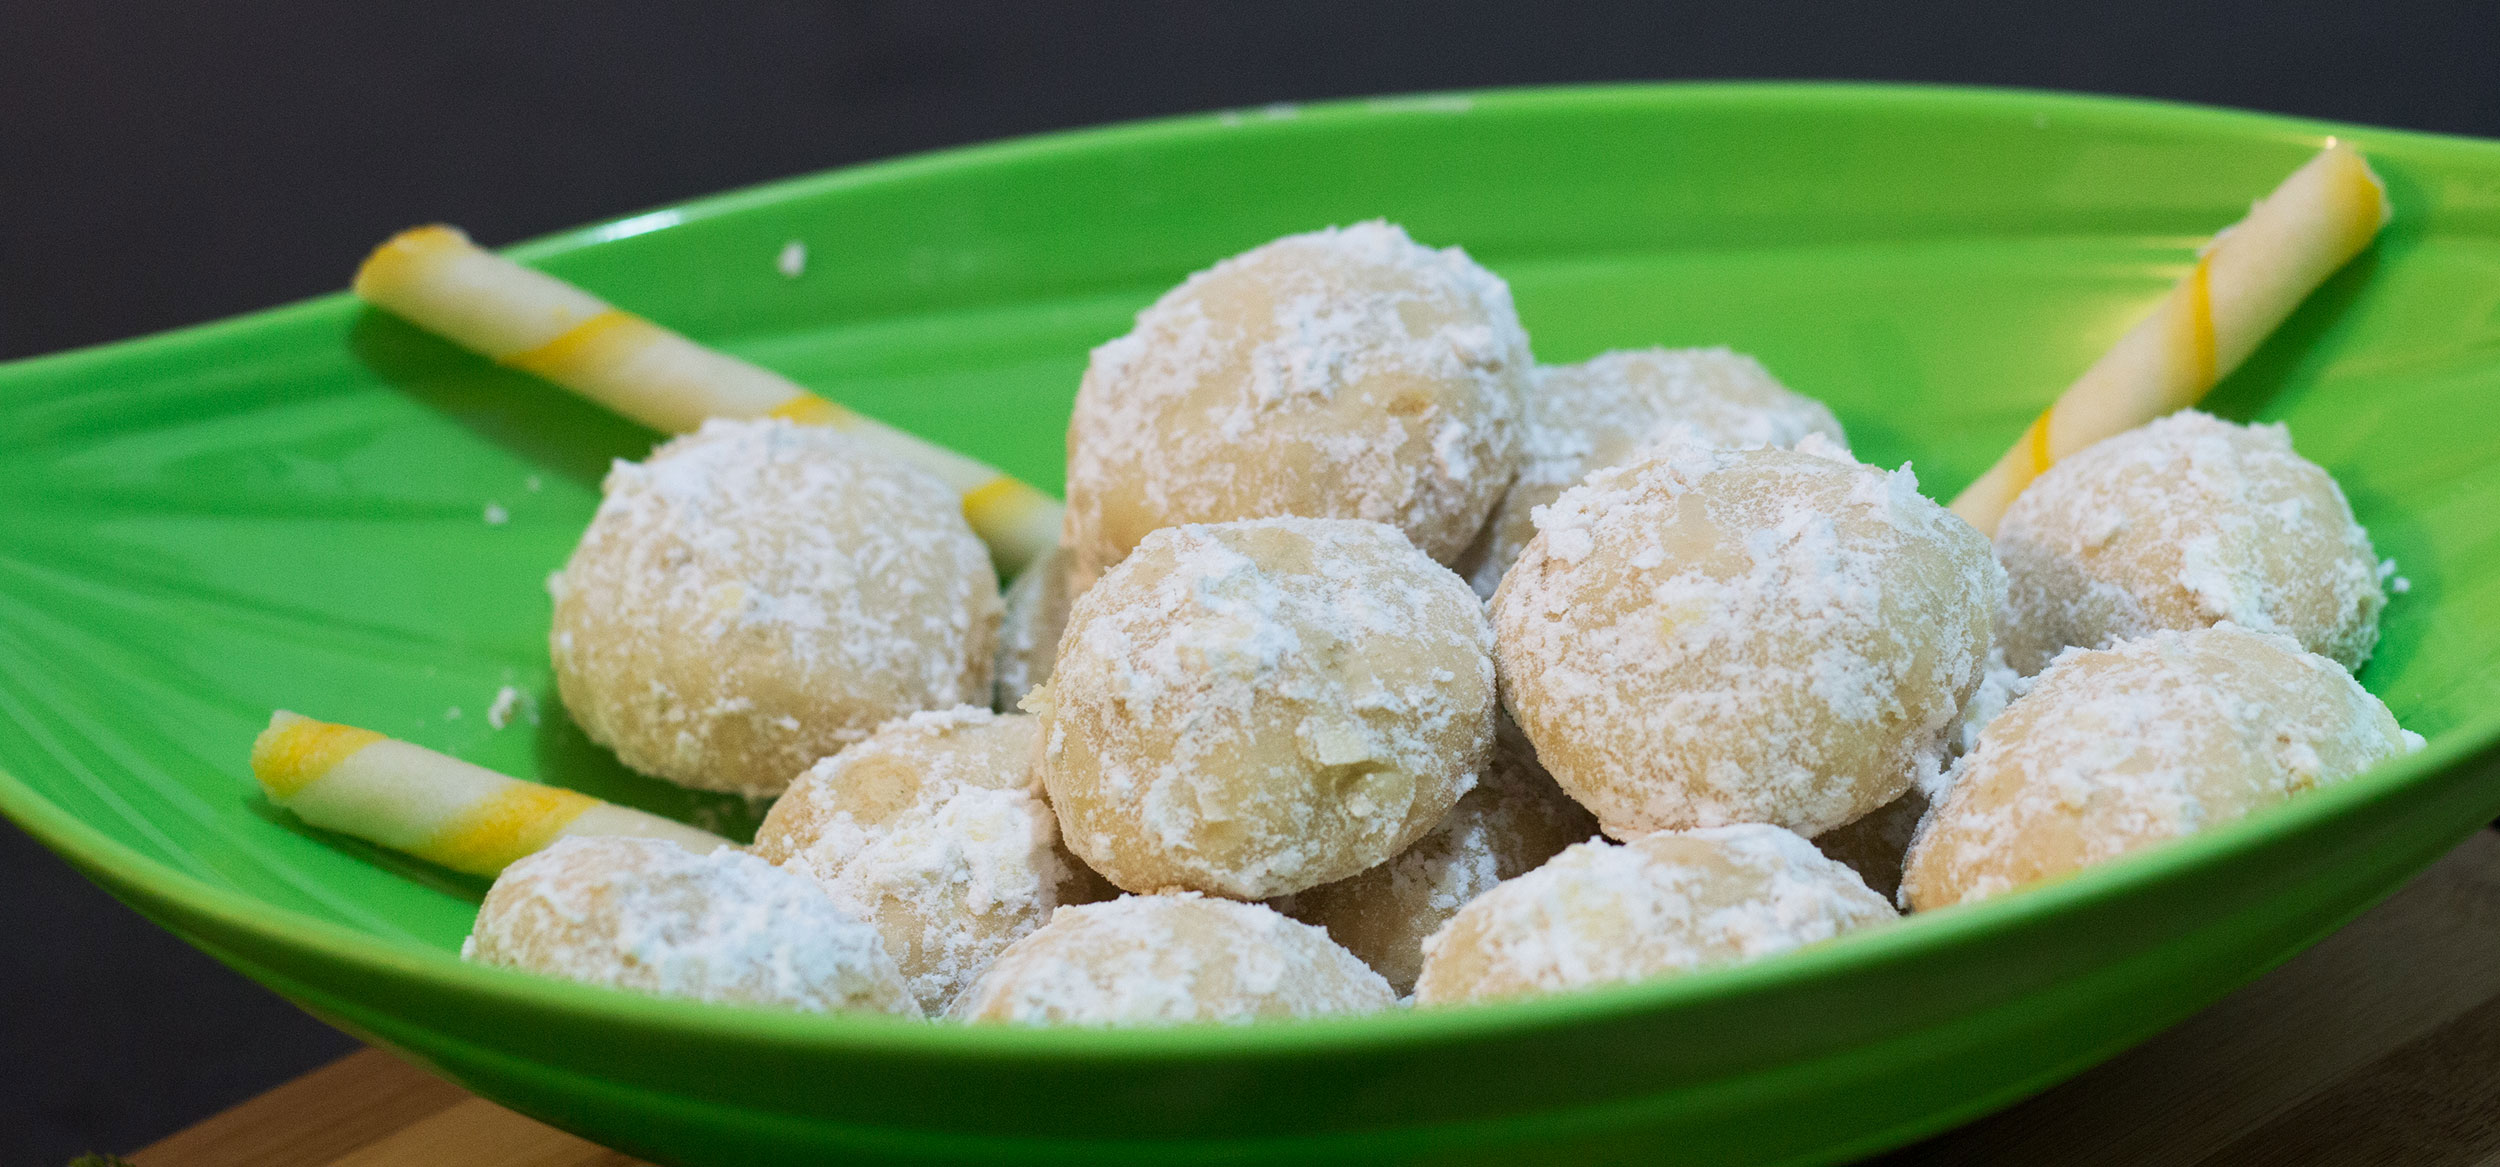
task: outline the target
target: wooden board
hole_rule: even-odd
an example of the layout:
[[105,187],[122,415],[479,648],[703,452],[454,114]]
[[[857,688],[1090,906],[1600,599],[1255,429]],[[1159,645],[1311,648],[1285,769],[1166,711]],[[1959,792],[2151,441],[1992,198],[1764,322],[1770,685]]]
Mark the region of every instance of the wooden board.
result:
[[[2429,1167],[2500,1167],[2500,833],[2484,830],[2398,894],[2317,947],[2144,1046],[2000,1114],[1878,1160],[1884,1166],[2127,1164],[2149,1167],[2290,1163],[2385,1163]],[[635,1161],[480,1100],[379,1050],[364,1050],[130,1156],[141,1167],[632,1167]]]

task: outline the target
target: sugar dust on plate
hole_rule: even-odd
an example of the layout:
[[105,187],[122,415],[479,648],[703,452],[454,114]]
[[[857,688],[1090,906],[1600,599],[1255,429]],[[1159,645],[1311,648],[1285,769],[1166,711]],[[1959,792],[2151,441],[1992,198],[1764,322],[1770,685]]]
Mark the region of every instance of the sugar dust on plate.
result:
[[2409,579],[2399,574],[2396,562],[2393,558],[2382,559],[2377,569],[2377,577],[2389,594],[2399,596],[2409,593],[2412,585]]
[[488,708],[486,718],[491,728],[501,730],[511,724],[517,714],[531,724],[539,722],[535,704],[529,695],[517,687],[508,684],[500,687]]

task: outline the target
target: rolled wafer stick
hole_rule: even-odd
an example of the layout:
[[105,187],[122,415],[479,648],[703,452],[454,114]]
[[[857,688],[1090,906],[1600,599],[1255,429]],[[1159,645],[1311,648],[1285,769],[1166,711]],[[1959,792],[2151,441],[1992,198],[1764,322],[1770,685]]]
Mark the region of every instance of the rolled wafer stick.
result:
[[2017,495],[2060,458],[2195,402],[2239,365],[2318,285],[2367,246],[2390,215],[2383,184],[2351,146],[2331,138],[2324,149],[2205,246],[2192,269],[2153,310],[2064,391],[1987,473],[1956,497],[1950,508],[1989,535]]
[[522,781],[376,732],[278,711],[252,745],[251,766],[268,797],[313,825],[362,838],[461,872],[493,877],[511,863],[567,835],[618,835],[666,838],[700,852],[730,845],[728,840],[656,815],[611,804],[578,792]]
[[966,518],[991,549],[1002,571],[1011,574],[1057,545],[1063,508],[1057,500],[985,463],[850,411],[769,370],[707,347],[608,303],[573,285],[479,248],[455,227],[432,225],[406,230],[378,247],[357,271],[352,288],[362,299],[508,367],[535,374],[663,433],[690,432],[710,418],[778,417],[841,429],[903,460],[935,473],[961,494]]

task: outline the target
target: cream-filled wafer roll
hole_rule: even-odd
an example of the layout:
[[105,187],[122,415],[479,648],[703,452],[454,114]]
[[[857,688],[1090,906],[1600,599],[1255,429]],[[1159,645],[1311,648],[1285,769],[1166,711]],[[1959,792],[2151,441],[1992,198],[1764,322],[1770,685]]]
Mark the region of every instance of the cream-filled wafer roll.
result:
[[779,417],[842,429],[942,478],[962,495],[965,515],[1004,571],[1011,574],[1057,545],[1064,510],[1057,500],[985,463],[850,411],[769,370],[697,343],[563,281],[479,248],[455,227],[432,225],[406,230],[378,247],[357,271],[352,287],[359,297],[508,367],[533,373],[654,429],[670,433],[692,432],[709,418]]
[[460,871],[487,876],[567,835],[665,838],[699,852],[730,845],[727,839],[645,812],[611,804],[575,791],[523,781],[372,731],[277,711],[253,745],[250,765],[269,798],[315,826],[351,835]]
[[2253,352],[2310,292],[2366,246],[2391,214],[2383,184],[2351,146],[2331,138],[2323,150],[2205,246],[2192,269],[2146,319],[2129,331],[2040,415],[1997,463],[1953,501],[1951,509],[1991,536],[2013,498],[2060,458],[2194,403]]

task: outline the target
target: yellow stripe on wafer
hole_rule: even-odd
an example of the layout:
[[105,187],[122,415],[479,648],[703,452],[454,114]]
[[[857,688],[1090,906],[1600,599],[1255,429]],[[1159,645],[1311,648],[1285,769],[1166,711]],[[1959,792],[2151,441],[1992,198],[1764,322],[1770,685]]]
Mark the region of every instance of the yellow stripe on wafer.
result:
[[548,845],[600,800],[569,790],[516,782],[498,794],[470,808],[412,852],[420,857],[460,871],[495,871]]
[[254,741],[250,761],[255,774],[274,800],[284,800],[321,778],[350,756],[385,738],[381,733],[355,727],[319,721],[280,710]]
[[454,255],[470,244],[464,234],[446,225],[431,224],[405,230],[375,249],[360,267],[351,284],[362,296],[368,288],[405,286],[426,278],[424,267]]
[[583,321],[540,346],[499,359],[499,363],[557,382],[650,343],[648,332],[657,326],[622,310],[610,308]]
[[2383,185],[2349,144],[2332,141],[2252,208],[2246,217],[2214,236],[2190,269],[2145,319],[2124,335],[2046,409],[1991,469],[1954,500],[1951,509],[1990,535],[2017,495],[2055,462],[2083,448],[2194,403],[2242,362],[2318,285],[2367,246],[2390,214]]
[[2044,411],[2028,428],[2024,438],[2018,444],[2028,451],[2028,467],[2025,480],[2035,477],[2046,470],[2054,461],[2050,453],[2049,434],[2053,411]]
[[460,871],[489,876],[566,834],[665,837],[698,851],[729,845],[726,839],[660,817],[564,789],[526,782],[371,731],[279,711],[253,745],[253,771],[271,800],[315,826],[355,836]]
[[[580,288],[477,247],[455,228],[437,225],[409,229],[380,246],[359,269],[352,287],[361,298],[491,359],[543,378],[663,433],[692,431],[708,419],[773,417],[843,429],[896,457],[937,474],[959,492],[987,489],[1004,476],[996,468],[846,409],[769,370],[704,346],[637,315],[615,308]],[[1014,483],[1011,509],[1001,502],[966,500],[967,514],[1001,512],[993,522],[974,521],[1002,571],[1010,575],[1057,545],[1062,507],[1030,485]]]
[[2188,375],[2187,384],[2210,388],[2218,379],[2216,332],[2213,315],[2211,289],[2211,257],[2209,253],[2201,256],[2185,282],[2188,320],[2188,355],[2185,359]]
[[510,262],[476,247],[458,229],[438,224],[410,229],[385,242],[360,266],[351,285],[357,296],[498,362],[546,345],[582,323],[611,309],[603,301],[568,283]]
[[976,527],[1011,521],[1025,509],[1030,507],[1037,491],[1010,477],[1001,476],[963,495],[962,508],[967,520]]
[[768,415],[804,425],[819,425],[837,428],[850,428],[861,420],[859,415],[826,399],[812,393],[802,393],[773,408]]
[[1035,559],[1056,548],[1064,522],[1064,507],[1056,500],[1023,481],[1003,476],[964,494],[964,512],[971,528],[991,547],[1011,546],[1044,548]]

